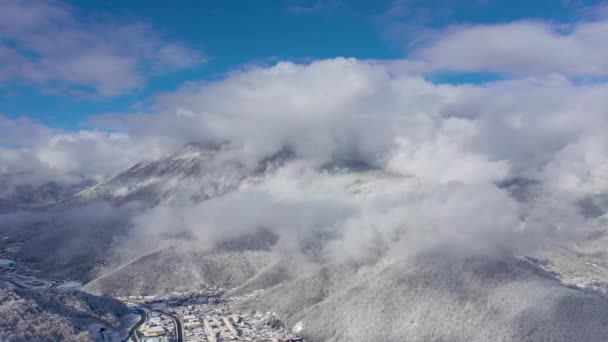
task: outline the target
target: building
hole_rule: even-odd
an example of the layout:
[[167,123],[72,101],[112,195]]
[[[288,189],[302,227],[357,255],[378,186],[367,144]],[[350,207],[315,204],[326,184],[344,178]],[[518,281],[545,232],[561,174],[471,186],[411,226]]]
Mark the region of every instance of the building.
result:
[[223,317],[223,322],[224,320],[225,325],[231,333],[235,336],[239,336],[240,334],[240,333],[234,326],[230,319],[226,317]]
[[212,324],[209,319],[205,318],[203,319],[204,329],[207,335],[207,339],[211,342],[217,342],[217,336],[214,328]]
[[155,327],[149,327],[145,329],[142,329],[142,332],[144,336],[149,337],[157,337],[166,335],[166,331],[163,327],[157,326],[153,326]]
[[142,342],[167,342],[169,341],[168,338],[164,337],[147,337],[143,339]]

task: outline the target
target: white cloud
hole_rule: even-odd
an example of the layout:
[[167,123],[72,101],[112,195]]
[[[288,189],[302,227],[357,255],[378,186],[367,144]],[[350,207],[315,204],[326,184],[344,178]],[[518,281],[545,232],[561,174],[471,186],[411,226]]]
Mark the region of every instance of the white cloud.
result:
[[604,194],[608,189],[608,140],[603,132],[596,132],[599,134],[585,136],[557,153],[555,157],[546,168],[547,175],[552,186],[561,190],[578,194]]
[[[250,163],[288,146],[301,157],[319,164],[335,158],[357,159],[404,174],[412,174],[433,183],[482,181],[491,182],[508,177],[521,176],[555,181],[561,177],[549,172],[550,165],[569,164],[564,158],[575,155],[591,144],[583,139],[601,142],[599,128],[607,124],[606,86],[602,84],[578,85],[559,77],[494,82],[483,86],[465,85],[438,85],[395,69],[393,63],[384,64],[347,59],[333,59],[304,64],[283,62],[269,68],[255,68],[231,74],[224,80],[187,87],[157,99],[158,114],[112,116],[113,129],[126,129],[122,135],[99,132],[61,133],[32,122],[4,120],[5,134],[3,143],[25,145],[30,150],[45,151],[58,158],[63,154],[67,165],[71,165],[85,149],[71,149],[82,142],[91,141],[91,148],[109,146],[116,147],[114,162],[99,168],[99,178],[116,172],[152,152],[155,156],[191,141],[230,142],[239,155],[234,157]],[[603,150],[598,149],[595,157],[576,161],[591,168],[602,167]],[[582,176],[596,186],[604,183]],[[77,173],[79,166],[70,166],[70,170]],[[98,157],[108,158],[109,152]],[[53,168],[57,168],[63,163],[57,162]],[[598,191],[608,190],[603,186]]]
[[121,20],[117,18],[93,19],[85,17],[76,10],[59,2],[49,2],[32,0],[22,1],[4,0],[0,15],[0,80],[5,82],[17,80],[40,85],[56,84],[84,88],[93,93],[104,96],[112,96],[132,91],[143,86],[148,77],[176,70],[193,67],[203,62],[203,57],[199,52],[179,42],[164,39],[161,34],[145,23]]
[[[266,154],[270,154],[284,146],[290,146],[298,153],[309,158],[325,161],[334,154],[347,155],[354,158],[374,159],[368,154],[373,154],[392,144],[395,134],[409,132],[422,135],[430,129],[444,98],[443,94],[458,89],[447,87],[436,87],[419,78],[392,78],[390,72],[383,66],[355,60],[356,59],[340,59],[320,61],[305,65],[283,62],[271,68],[256,68],[233,75],[222,81],[205,85],[188,87],[173,94],[163,96],[158,99],[161,113],[147,123],[146,129],[165,136],[177,136],[189,140],[209,139],[239,143],[255,158]],[[179,116],[176,120],[175,113],[192,112],[191,117]]]
[[398,138],[392,154],[386,165],[387,169],[407,175],[413,175],[422,182],[433,184],[444,184],[455,182],[463,184],[496,182],[506,178],[509,174],[509,161],[504,160],[498,161],[488,160],[488,157],[475,152],[470,149],[470,144],[478,129],[476,122],[469,120],[457,118],[449,118],[442,122],[433,139],[421,141],[413,141],[405,137]]
[[608,32],[608,20],[599,20],[591,22],[581,22],[565,25],[534,21],[521,21],[502,24],[475,25],[452,27],[444,31],[435,33],[434,37],[413,53],[414,58],[421,59],[430,63],[434,70],[483,71],[529,76],[545,76],[553,74],[559,74],[571,77],[608,77],[608,48],[605,43]]
[[597,129],[608,123],[605,113],[608,108],[605,84],[578,85],[562,77],[554,77],[494,82],[480,86],[470,85],[437,85],[395,68],[393,63],[386,64],[338,58],[305,64],[283,62],[269,68],[255,68],[231,74],[224,80],[186,87],[157,99],[158,114],[106,118],[114,123],[113,129],[126,128],[134,142],[163,138],[163,143],[169,149],[191,141],[231,142],[243,162],[254,162],[287,146],[300,156],[319,164],[337,158],[357,159],[404,174],[411,174],[432,183],[461,182],[493,182],[510,177],[526,177],[548,181],[550,163],[582,151],[584,138],[601,136]]
[[[157,114],[104,118],[123,133],[88,131],[67,133],[50,130],[23,121],[22,125],[38,133],[27,136],[27,129],[3,142],[19,141],[23,146],[21,159],[11,149],[0,149],[0,165],[36,165],[42,174],[84,174],[102,178],[123,170],[140,159],[153,158],[190,141],[228,142],[221,158],[238,161],[239,167],[253,169],[258,161],[288,146],[300,157],[300,164],[292,164],[269,175],[256,186],[231,195],[178,209],[166,206],[137,220],[146,235],[175,231],[175,223],[207,244],[263,227],[279,234],[286,250],[317,233],[338,236],[336,242],[324,246],[324,256],[340,259],[336,256],[375,258],[378,248],[395,253],[437,247],[449,240],[461,248],[479,251],[521,247],[550,235],[558,225],[574,227],[583,220],[576,202],[595,193],[607,193],[608,144],[601,129],[608,126],[607,84],[580,84],[559,76],[491,82],[481,85],[437,85],[396,68],[394,64],[340,58],[303,64],[282,62],[270,67],[255,67],[230,74],[223,80],[191,85],[156,99]],[[368,189],[353,193],[349,184],[364,184],[348,176],[327,174],[317,168],[320,164],[345,158],[364,161],[400,177],[403,182],[375,183]],[[536,180],[543,190],[533,205],[522,205],[497,183],[519,177]],[[19,126],[12,120],[5,120],[5,125]]]
[[69,183],[76,183],[84,181],[100,181],[108,178],[142,160],[148,160],[160,157],[167,150],[162,147],[162,139],[134,141],[128,134],[107,132],[96,130],[84,130],[73,132],[65,132],[47,127],[40,123],[26,118],[9,119],[0,115],[0,174],[23,174],[23,179],[12,177],[14,182],[37,184],[48,181],[57,181]]

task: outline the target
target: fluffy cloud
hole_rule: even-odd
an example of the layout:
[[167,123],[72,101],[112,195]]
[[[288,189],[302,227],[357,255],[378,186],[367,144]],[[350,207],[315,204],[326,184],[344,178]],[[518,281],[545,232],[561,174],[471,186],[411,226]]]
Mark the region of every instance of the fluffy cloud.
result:
[[[25,136],[30,140],[28,148],[48,156],[39,158],[55,168],[63,165],[76,173],[81,165],[92,164],[100,176],[119,171],[137,158],[150,159],[192,141],[229,143],[236,158],[246,163],[253,163],[287,146],[300,157],[319,165],[334,160],[355,159],[405,175],[411,175],[436,183],[481,181],[492,182],[511,177],[522,177],[542,180],[557,186],[566,181],[553,170],[566,170],[565,165],[580,165],[568,170],[582,182],[589,182],[600,191],[608,190],[598,173],[582,175],[583,168],[602,168],[604,151],[601,127],[607,123],[608,100],[604,96],[608,88],[603,84],[579,85],[561,77],[554,77],[493,82],[482,86],[435,84],[395,69],[394,65],[340,58],[304,64],[282,62],[270,68],[254,68],[234,73],[220,81],[192,85],[157,98],[158,113],[95,118],[92,123],[109,125],[122,133],[104,133],[100,131],[73,133],[55,132],[43,126],[22,121],[20,131],[16,121],[4,120],[7,131],[13,131],[13,139],[4,138],[4,143],[23,143]],[[75,162],[88,157],[80,154],[105,150],[98,159],[113,158],[102,167],[91,161],[85,163]],[[596,146],[594,157],[578,158],[583,152],[591,154],[590,146]],[[33,134],[24,134],[29,128]]]
[[[161,207],[138,218],[139,240],[181,230],[205,247],[264,228],[280,236],[279,249],[289,254],[314,245],[316,237],[323,236],[320,255],[328,260],[372,260],[388,253],[398,256],[415,254],[430,248],[486,252],[533,247],[537,243],[567,235],[562,228],[575,227],[585,221],[579,201],[608,190],[605,174],[607,153],[601,128],[608,124],[605,84],[578,84],[560,76],[492,82],[484,85],[455,85],[435,84],[394,67],[396,65],[342,58],[302,64],[283,62],[269,68],[253,68],[232,74],[225,79],[213,83],[195,84],[158,98],[159,113],[149,116],[134,116],[121,121],[136,140],[167,136],[173,147],[192,140],[227,143],[222,158],[235,159],[253,168],[256,162],[288,146],[301,160],[266,176],[259,185],[184,208]],[[360,176],[327,174],[317,168],[324,163],[348,159],[364,161],[388,172],[377,179]],[[501,184],[526,184],[516,180],[529,180],[537,189],[516,189]],[[511,192],[532,191],[525,204]]]
[[604,77],[608,75],[608,49],[605,43],[605,38],[608,33],[608,20],[600,20],[591,22],[580,22],[572,24],[561,25],[544,22],[522,21],[500,24],[478,25],[451,27],[445,31],[436,33],[432,39],[414,53],[414,57],[429,62],[431,69],[440,70],[471,71],[487,71],[515,75],[542,76],[558,74],[574,77]]
[[256,68],[234,74],[224,80],[209,84],[191,86],[157,99],[162,112],[128,123],[135,135],[174,137],[180,143],[205,140],[230,142],[241,147],[244,156],[257,160],[287,146],[303,157],[321,163],[337,158],[357,159],[404,174],[412,174],[435,182],[455,180],[462,182],[472,179],[492,181],[507,177],[524,177],[545,180],[554,159],[570,148],[582,153],[581,137],[601,135],[598,128],[605,124],[608,102],[604,95],[608,88],[603,84],[579,85],[561,77],[554,77],[493,82],[482,86],[433,84],[419,77],[394,71],[393,64],[381,64],[350,59],[333,59],[304,65],[284,62],[270,68]]
[[229,141],[242,146],[244,152],[255,159],[287,146],[303,157],[322,162],[338,157],[366,160],[375,163],[383,152],[394,143],[396,135],[411,135],[413,139],[421,139],[433,133],[440,117],[439,109],[448,98],[459,95],[460,89],[448,86],[436,86],[416,77],[393,77],[390,70],[381,65],[349,59],[340,59],[319,61],[306,65],[282,62],[271,68],[257,68],[234,74],[221,82],[187,87],[175,93],[157,98],[162,112],[136,128],[146,134],[179,137],[186,140],[198,140]]
[[[147,242],[153,247],[159,241],[186,236],[199,250],[211,249],[219,243],[253,235],[261,231],[269,232],[279,238],[274,252],[289,258],[319,262],[372,262],[386,256],[401,258],[413,256],[430,250],[455,253],[497,253],[526,250],[550,239],[558,238],[555,221],[547,220],[536,220],[538,211],[545,206],[527,212],[526,205],[519,203],[505,191],[486,181],[473,182],[466,184],[455,182],[443,184],[422,183],[415,177],[406,177],[384,172],[360,173],[331,173],[320,171],[300,159],[265,175],[262,181],[252,186],[198,203],[179,207],[162,205],[137,216],[135,221],[134,238],[124,243],[131,252]],[[576,213],[571,213],[559,222],[565,224],[580,222]]]
[[72,8],[59,2],[50,2],[33,0],[21,1],[3,1],[0,13],[0,82],[18,80],[41,85],[52,85],[56,87],[95,93],[104,96],[110,96],[128,92],[143,86],[148,76],[195,66],[203,61],[201,54],[181,43],[164,39],[161,34],[145,23],[128,21],[112,18],[101,20],[84,18]]
[[38,184],[49,181],[57,181],[70,184],[86,181],[100,181],[108,178],[140,161],[157,158],[167,150],[162,147],[162,139],[134,141],[128,134],[93,130],[83,130],[75,132],[64,132],[47,127],[35,121],[26,118],[10,119],[0,116],[0,166],[0,175],[11,175],[12,185],[27,184]]
[[[223,80],[191,85],[156,98],[157,113],[96,118],[122,133],[109,133],[100,131],[58,132],[41,127],[22,148],[27,160],[36,162],[42,173],[94,175],[100,179],[121,171],[140,159],[152,159],[190,141],[224,144],[219,157],[250,171],[255,169],[258,161],[288,147],[299,160],[272,172],[237,192],[183,207],[161,206],[135,219],[141,239],[183,233],[204,246],[264,228],[280,236],[279,250],[298,251],[303,244],[310,247],[318,236],[330,237],[318,247],[322,256],[331,260],[369,260],[386,253],[403,256],[430,248],[446,249],[446,244],[477,253],[523,247],[561,234],[559,227],[576,227],[584,219],[578,204],[594,194],[607,192],[608,144],[601,129],[608,126],[606,84],[580,84],[559,76],[528,78],[474,85],[436,84],[402,70],[394,64],[340,58],[303,64],[282,62],[270,67],[255,67],[230,74]],[[344,160],[360,160],[384,171],[380,177],[328,173],[318,166]],[[513,189],[505,184],[520,184],[522,179],[538,186],[523,205]],[[13,149],[3,149],[2,161],[12,160],[13,170],[19,165]],[[20,125],[5,118],[5,125]]]

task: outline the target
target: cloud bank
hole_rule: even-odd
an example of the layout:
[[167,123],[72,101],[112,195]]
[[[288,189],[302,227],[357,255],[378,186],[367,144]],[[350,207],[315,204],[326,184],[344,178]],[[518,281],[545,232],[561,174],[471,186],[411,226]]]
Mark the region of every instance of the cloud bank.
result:
[[[286,147],[296,154],[298,161],[270,173],[237,192],[186,207],[162,206],[135,219],[139,240],[183,232],[203,248],[265,228],[280,237],[277,250],[285,255],[320,258],[327,261],[370,261],[389,254],[398,257],[414,255],[428,249],[482,253],[524,251],[552,239],[569,238],[586,217],[579,203],[607,191],[608,140],[601,130],[608,122],[605,83],[581,84],[560,76],[515,79],[476,85],[436,84],[386,63],[339,58],[303,64],[283,62],[268,68],[257,67],[234,73],[219,82],[192,85],[158,98],[159,113],[143,116],[97,118],[97,122],[123,129],[135,145],[161,136],[169,147],[192,141],[224,143],[220,158],[238,161],[251,171],[259,161]],[[381,176],[331,174],[318,167],[343,160],[359,160],[383,171]],[[530,192],[523,203],[517,191]]]
[[[407,256],[429,248],[484,252],[526,249],[549,239],[567,236],[587,218],[580,204],[608,193],[608,139],[602,128],[608,127],[608,85],[601,81],[607,69],[600,37],[608,30],[603,21],[574,24],[563,29],[540,22],[519,22],[497,25],[455,27],[423,46],[407,60],[386,62],[338,58],[305,63],[281,62],[269,67],[255,66],[233,72],[216,81],[189,84],[174,92],[156,96],[154,113],[98,116],[90,122],[104,130],[60,132],[27,120],[2,119],[0,126],[11,132],[31,132],[27,139],[19,133],[8,136],[0,149],[3,173],[33,172],[41,179],[80,175],[98,180],[109,178],[138,161],[154,159],[192,141],[221,145],[219,159],[233,161],[251,175],[261,160],[286,149],[294,153],[296,160],[262,175],[230,194],[185,206],[162,205],[135,218],[136,236],[150,239],[182,232],[203,248],[262,229],[279,236],[278,251],[334,261],[376,259],[384,255]],[[507,79],[479,84],[443,84],[426,80],[427,73],[443,70],[494,72],[511,76]],[[379,174],[328,173],[322,166],[352,160],[363,162],[378,170]],[[580,77],[600,80],[581,83]]]

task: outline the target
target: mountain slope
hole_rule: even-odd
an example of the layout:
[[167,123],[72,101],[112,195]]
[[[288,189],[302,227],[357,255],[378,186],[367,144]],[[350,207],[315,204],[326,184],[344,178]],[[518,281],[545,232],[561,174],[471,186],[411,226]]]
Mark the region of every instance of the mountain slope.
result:
[[548,271],[554,273],[563,283],[574,286],[593,289],[608,296],[608,215],[603,215],[574,230],[578,237],[575,242],[554,244],[539,250],[530,255],[532,261]]
[[144,295],[168,293],[174,291],[185,291],[200,290],[212,286],[232,287],[243,283],[255,275],[273,260],[272,254],[265,250],[223,251],[215,251],[208,253],[194,252],[196,251],[185,252],[176,248],[169,248],[146,255],[124,265],[110,267],[106,270],[102,270],[101,276],[86,284],[85,289],[93,293],[108,295]]
[[289,325],[299,324],[303,329],[301,333],[311,341],[503,341],[601,341],[608,333],[608,301],[596,294],[566,287],[547,273],[524,260],[507,257],[487,258],[431,257],[420,257],[414,261],[386,261],[369,267],[328,267],[312,277],[288,282],[264,291],[263,295],[241,307],[277,311]]
[[[13,227],[0,244],[4,251],[19,245],[16,259],[40,265],[45,270],[68,277],[78,274],[90,282],[84,286],[90,292],[113,295],[150,294],[199,289],[213,284],[236,289],[232,293],[241,295],[259,289],[266,289],[262,294],[241,304],[241,308],[277,311],[289,325],[303,326],[302,334],[312,341],[585,341],[603,340],[608,334],[608,303],[603,290],[608,289],[608,265],[605,261],[608,244],[608,227],[601,219],[580,229],[578,243],[546,246],[524,258],[484,249],[446,248],[463,252],[452,255],[432,243],[412,253],[395,250],[418,247],[407,242],[386,253],[391,239],[411,240],[445,232],[423,224],[420,234],[411,236],[401,230],[378,235],[359,234],[361,228],[382,224],[393,212],[416,214],[416,206],[425,196],[416,196],[402,203],[400,195],[419,192],[425,186],[413,177],[405,177],[349,160],[315,167],[303,165],[286,150],[247,167],[225,156],[216,148],[191,143],[174,154],[150,163],[137,165],[115,177],[77,194],[53,215],[37,219],[24,229]],[[498,185],[523,205],[534,199],[540,185],[526,180],[515,180]],[[362,260],[324,253],[335,240],[353,237],[359,242],[371,239],[375,245],[355,244],[355,250],[331,249],[338,253],[366,254],[356,248],[371,248]],[[451,215],[440,205],[470,199],[458,196],[427,202],[430,215]],[[341,231],[338,225],[366,209],[366,222]],[[480,213],[464,205],[463,223]],[[133,213],[125,203],[144,202]],[[495,216],[490,214],[483,229],[495,223]],[[468,238],[484,238],[481,230]],[[392,210],[379,210],[386,201]],[[109,209],[97,206],[101,199]],[[397,220],[394,225],[401,227],[403,221]],[[452,226],[448,219],[440,224]]]
[[108,200],[119,203],[136,200],[154,205],[173,196],[185,196],[184,192],[192,197],[204,198],[223,193],[236,185],[243,175],[238,173],[240,167],[235,164],[222,164],[223,177],[213,177],[217,166],[215,158],[219,148],[194,143],[190,143],[177,152],[159,160],[148,163],[139,163],[110,180],[96,185],[75,195],[75,199],[82,202],[94,200]]

